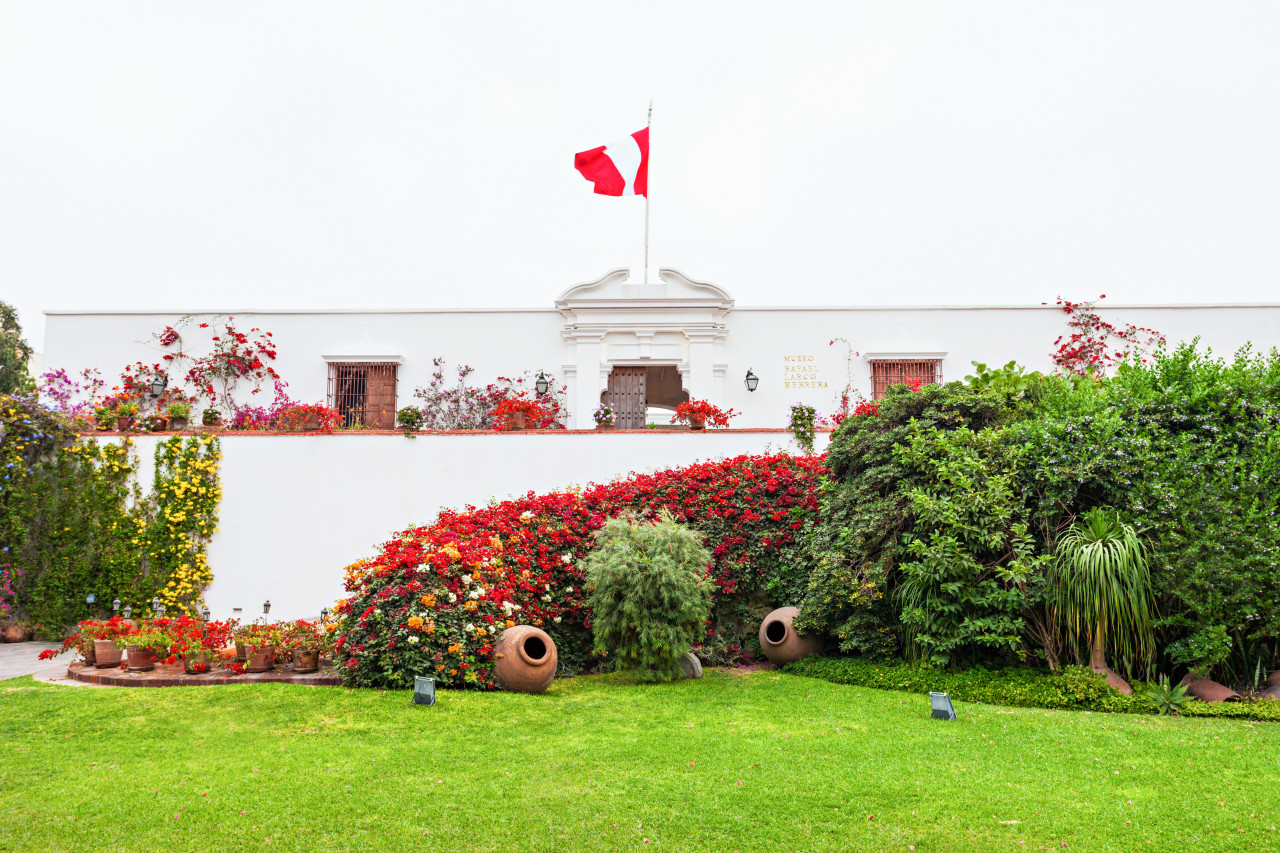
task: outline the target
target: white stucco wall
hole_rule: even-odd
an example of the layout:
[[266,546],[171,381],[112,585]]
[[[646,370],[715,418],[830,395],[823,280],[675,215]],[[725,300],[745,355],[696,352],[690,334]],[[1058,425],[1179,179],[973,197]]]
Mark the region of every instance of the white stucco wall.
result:
[[[411,439],[396,435],[270,436],[225,435],[221,439],[223,493],[218,531],[209,545],[209,560],[215,577],[205,599],[215,617],[257,617],[265,600],[272,601],[271,616],[288,619],[315,615],[342,595],[342,568],[374,550],[399,530],[433,521],[441,508],[460,508],[523,494],[611,480],[632,472],[647,472],[742,454],[795,450],[789,432],[652,431],[588,434],[555,433],[447,435],[428,434]],[[140,482],[150,487],[157,436],[136,436]],[[818,434],[818,449],[825,448],[829,435]]]
[[[787,425],[790,404],[802,400],[830,413],[846,380],[845,346],[832,338],[846,338],[860,354],[847,372],[855,388],[870,396],[870,367],[865,356],[942,353],[945,379],[962,379],[975,359],[996,366],[1013,359],[1032,369],[1049,370],[1053,339],[1065,332],[1065,315],[1052,305],[992,307],[812,308],[733,308],[724,319],[725,335],[716,359],[719,378],[711,382],[713,402],[742,413],[733,426],[779,428]],[[413,388],[429,383],[434,356],[476,367],[471,384],[484,385],[501,376],[543,370],[570,386],[568,398],[577,410],[576,426],[589,426],[594,388],[578,393],[581,376],[568,376],[575,354],[591,345],[566,346],[566,317],[552,308],[484,311],[319,312],[236,312],[241,329],[254,325],[272,331],[280,353],[274,365],[288,383],[291,397],[308,403],[325,399],[327,372],[324,356],[401,356],[398,406],[411,405]],[[74,371],[96,366],[113,383],[123,366],[136,361],[157,362],[163,352],[149,335],[180,317],[177,313],[50,312],[47,316],[45,365]],[[1100,312],[1105,319],[1155,328],[1166,335],[1171,345],[1199,336],[1204,344],[1226,356],[1248,341],[1265,351],[1280,344],[1280,305],[1202,305],[1198,306],[1108,306]],[[646,362],[624,343],[632,331],[613,332],[590,357],[597,383],[617,352],[626,363],[673,363],[671,358]],[[827,387],[787,388],[788,368],[801,363],[815,367],[816,381]],[[192,331],[185,340],[187,352],[207,352],[207,332]],[[761,378],[757,392],[747,393],[742,381],[749,367]],[[652,360],[671,355],[655,343]]]

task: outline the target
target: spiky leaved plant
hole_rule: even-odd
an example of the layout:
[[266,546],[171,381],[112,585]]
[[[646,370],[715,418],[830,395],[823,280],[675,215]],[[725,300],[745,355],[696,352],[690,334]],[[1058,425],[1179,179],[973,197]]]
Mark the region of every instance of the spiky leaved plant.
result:
[[1154,649],[1150,579],[1144,547],[1132,527],[1121,522],[1112,510],[1096,508],[1085,512],[1059,540],[1049,578],[1053,591],[1053,605],[1060,624],[1073,639],[1083,638],[1090,646],[1090,665],[1094,672],[1105,675],[1113,687],[1131,695],[1133,689],[1105,664],[1108,650],[1132,660],[1149,660]]
[[681,674],[679,659],[687,652],[709,613],[712,585],[705,570],[711,558],[698,533],[680,525],[664,510],[654,522],[625,516],[608,520],[595,534],[598,546],[585,561],[588,599],[593,612],[592,625],[597,650],[617,654],[619,668],[631,668],[640,680],[669,680]]

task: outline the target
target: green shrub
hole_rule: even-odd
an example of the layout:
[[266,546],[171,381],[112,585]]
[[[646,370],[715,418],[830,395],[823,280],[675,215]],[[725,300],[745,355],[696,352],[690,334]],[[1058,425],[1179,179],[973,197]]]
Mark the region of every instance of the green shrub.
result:
[[679,659],[689,650],[709,614],[713,586],[705,571],[712,555],[702,544],[701,534],[677,524],[665,510],[654,523],[625,517],[610,519],[594,534],[598,547],[584,562],[596,649],[616,654],[620,667],[631,667],[641,680],[670,680],[680,674]]
[[[783,671],[795,675],[815,678],[839,684],[923,694],[930,691],[947,692],[953,700],[1005,706],[1120,713],[1152,713],[1148,697],[1152,684],[1136,684],[1134,696],[1127,696],[1110,688],[1103,677],[1082,666],[1066,666],[1057,674],[1020,667],[993,669],[977,667],[961,671],[944,671],[925,664],[884,663],[854,658],[835,658],[814,656],[786,665]],[[1280,701],[1205,703],[1189,699],[1180,710],[1182,716],[1223,717],[1280,722]]]

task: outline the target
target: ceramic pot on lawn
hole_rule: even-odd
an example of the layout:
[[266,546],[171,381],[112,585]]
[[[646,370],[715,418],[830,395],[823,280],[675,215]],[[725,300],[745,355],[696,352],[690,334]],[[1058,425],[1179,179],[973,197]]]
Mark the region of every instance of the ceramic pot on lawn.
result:
[[246,644],[245,648],[247,659],[245,671],[257,673],[271,671],[274,667],[275,650],[273,645],[266,644],[259,646]]
[[108,640],[94,640],[94,667],[104,669],[118,667],[122,659],[122,650],[115,645],[114,641]]
[[292,653],[293,671],[298,674],[316,672],[319,667],[319,654],[318,650],[299,650],[295,649]]
[[152,650],[134,645],[128,645],[127,650],[127,669],[131,672],[139,672],[150,671],[155,668],[154,654]]
[[547,689],[554,677],[558,663],[558,653],[555,645],[549,634],[531,625],[519,625],[507,629],[502,632],[495,647],[493,673],[495,681],[502,689],[514,692],[541,694]]
[[816,636],[802,636],[797,633],[792,623],[799,614],[798,607],[783,607],[775,610],[768,614],[761,624],[758,637],[761,648],[767,658],[776,665],[792,662],[821,651],[821,642]]

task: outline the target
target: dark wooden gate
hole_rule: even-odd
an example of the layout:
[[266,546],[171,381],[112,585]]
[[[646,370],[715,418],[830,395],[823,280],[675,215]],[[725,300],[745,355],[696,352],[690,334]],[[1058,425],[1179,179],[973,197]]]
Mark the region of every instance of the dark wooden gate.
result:
[[646,408],[646,367],[614,367],[609,376],[607,398],[615,414],[615,424],[620,429],[640,429],[645,426]]

